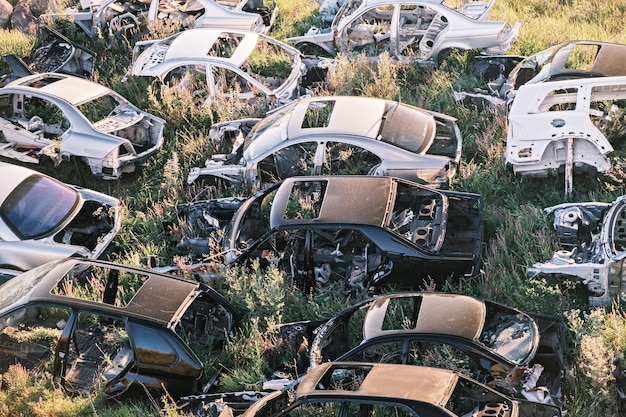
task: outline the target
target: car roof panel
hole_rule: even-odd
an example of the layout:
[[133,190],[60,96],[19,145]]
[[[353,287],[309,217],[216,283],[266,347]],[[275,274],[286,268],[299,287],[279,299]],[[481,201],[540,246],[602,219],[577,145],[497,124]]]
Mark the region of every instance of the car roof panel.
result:
[[[377,364],[329,362],[321,365],[313,369],[301,380],[296,392],[296,398],[306,397],[311,398],[317,396],[328,397],[349,395],[354,398],[362,397],[369,398],[376,396],[410,401],[416,401],[445,406],[456,384],[458,377],[453,371],[443,369],[417,366],[409,366],[394,364]],[[358,389],[354,391],[323,389],[320,382],[326,375],[343,368],[358,368],[361,367],[371,367]]]
[[[387,224],[387,218],[391,195],[393,191],[394,179],[387,177],[363,176],[326,176],[322,177],[297,177],[287,178],[278,189],[271,208],[270,217],[270,228],[294,224],[335,223],[354,224],[366,224],[380,227]],[[296,182],[310,182],[313,181],[323,181],[327,183],[326,190],[323,196],[318,218],[296,219],[285,219],[285,214],[293,187]],[[351,203],[347,210],[346,203]]]
[[[43,73],[21,78],[6,86],[14,87],[18,86],[31,90],[43,92],[45,94],[63,99],[75,106],[86,102],[109,93],[111,91],[106,87],[99,84],[79,77],[63,75],[55,73]],[[51,81],[40,87],[35,86],[36,81],[47,79]]]
[[[364,319],[363,330],[363,339],[369,339],[387,334],[416,332],[421,333],[434,333],[450,335],[461,337],[471,340],[476,340],[482,332],[486,315],[486,306],[482,301],[472,297],[454,294],[432,293],[407,293],[405,294],[394,294],[380,297],[372,303]],[[389,303],[393,299],[404,298],[409,297],[421,297],[419,312],[414,329],[385,329],[383,324]]]
[[[195,296],[198,283],[173,277],[156,274],[148,270],[137,269],[102,261],[68,259],[55,267],[34,289],[30,298],[30,302],[57,302],[70,306],[96,309],[113,314],[139,318],[166,325],[177,318]],[[147,276],[146,280],[125,307],[121,307],[105,303],[52,294],[51,291],[69,270],[78,263],[85,264],[90,264],[122,270],[127,270],[131,272]]]
[[[251,32],[226,31],[217,29],[201,28],[185,30],[176,37],[167,50],[165,60],[180,58],[205,58],[230,62],[239,68],[248,58],[258,43],[259,35],[255,33]],[[209,55],[209,52],[213,49],[214,45],[222,34],[238,34],[243,37],[241,41],[230,58]]]
[[[298,103],[291,116],[288,129],[288,138],[294,138],[310,134],[341,134],[364,137],[374,139],[378,135],[387,104],[386,100],[374,98],[344,96],[340,97],[323,97],[304,100]],[[302,128],[307,110],[312,103],[334,102],[331,116],[328,125],[322,127]]]

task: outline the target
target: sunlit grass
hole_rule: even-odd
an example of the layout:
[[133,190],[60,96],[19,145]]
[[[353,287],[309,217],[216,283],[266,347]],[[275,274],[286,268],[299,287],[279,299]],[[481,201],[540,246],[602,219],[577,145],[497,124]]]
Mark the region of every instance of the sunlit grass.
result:
[[[563,193],[563,178],[531,179],[516,177],[503,164],[507,124],[506,111],[481,111],[454,103],[452,90],[480,86],[480,81],[471,75],[472,52],[453,53],[439,68],[397,64],[383,56],[377,64],[360,57],[349,61],[340,56],[335,72],[326,88],[316,92],[320,95],[362,95],[398,100],[456,117],[463,136],[463,160],[449,189],[481,193],[485,204],[485,241],[482,270],[477,279],[464,281],[458,289],[465,293],[492,299],[527,311],[562,316],[568,328],[568,358],[571,368],[563,394],[568,417],[618,415],[612,372],[614,357],[626,363],[626,322],[621,303],[604,309],[589,309],[573,282],[527,279],[524,267],[550,258],[556,246],[551,234],[551,221],[542,208],[568,201],[611,201],[623,193],[625,173],[618,165],[605,180],[589,176],[576,177],[574,193],[566,198]],[[160,223],[180,203],[198,199],[197,188],[185,185],[189,168],[201,165],[217,149],[206,141],[212,123],[246,117],[261,117],[266,110],[263,102],[252,105],[226,98],[206,101],[194,94],[185,94],[147,79],[124,79],[135,40],[166,37],[176,32],[177,27],[161,22],[150,27],[150,33],[128,33],[109,40],[99,37],[90,39],[72,25],[62,22],[63,33],[97,52],[95,80],[108,85],[144,109],[167,120],[164,149],[147,161],[144,169],[117,182],[102,182],[85,175],[82,185],[122,198],[125,209],[124,226],[116,241],[121,253],[118,260],[131,265],[146,265],[150,256],[155,255],[163,265],[177,260],[174,248],[181,235],[166,234]],[[219,390],[259,389],[263,380],[269,378],[272,370],[294,353],[281,346],[280,333],[276,325],[286,322],[323,319],[355,302],[356,298],[334,287],[303,296],[273,267],[264,273],[257,268],[228,270],[213,285],[244,314],[240,332],[221,349],[200,353],[208,376],[220,368],[224,373]],[[564,40],[587,39],[626,43],[626,7],[620,3],[597,0],[531,0],[525,1],[497,0],[489,19],[523,23],[519,37],[510,53],[527,55]],[[52,416],[118,416],[159,415],[158,399],[148,403],[108,402],[98,397],[66,397],[47,377],[35,376],[17,367],[4,375],[0,397],[0,417],[17,415]],[[277,26],[270,34],[279,39],[304,34],[311,25],[320,26],[316,1],[276,0],[280,10]],[[14,31],[0,31],[0,52],[27,56],[35,40]],[[80,184],[81,180],[59,168],[58,175],[64,181]],[[177,410],[168,409],[166,416],[178,416]],[[622,155],[625,149],[616,149],[615,155]]]

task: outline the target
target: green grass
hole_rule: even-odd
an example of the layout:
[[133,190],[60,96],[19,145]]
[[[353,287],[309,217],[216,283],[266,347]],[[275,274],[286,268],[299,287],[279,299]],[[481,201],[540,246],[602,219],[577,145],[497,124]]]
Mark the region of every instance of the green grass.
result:
[[[524,267],[550,258],[556,247],[550,233],[551,221],[542,211],[544,207],[568,201],[612,201],[624,191],[623,173],[617,168],[611,183],[592,177],[576,176],[573,195],[565,197],[563,178],[531,179],[516,177],[502,166],[507,124],[505,111],[478,111],[455,104],[451,93],[456,89],[481,85],[470,73],[473,58],[470,52],[454,53],[437,69],[413,65],[401,66],[384,57],[375,65],[362,58],[350,62],[340,58],[336,73],[325,90],[317,94],[363,95],[398,100],[456,117],[464,139],[462,163],[450,189],[480,193],[485,201],[485,244],[482,271],[476,279],[464,281],[454,290],[491,299],[528,311],[561,316],[567,325],[569,371],[565,386],[565,407],[569,417],[619,415],[612,374],[614,357],[626,362],[626,322],[620,301],[605,308],[589,308],[574,283],[548,280],[527,281]],[[142,33],[90,39],[72,25],[62,21],[57,26],[72,39],[98,52],[95,79],[120,93],[139,106],[167,120],[164,149],[148,160],[142,172],[131,174],[116,182],[101,182],[82,169],[82,180],[68,167],[57,170],[41,167],[47,174],[122,198],[125,207],[124,226],[115,243],[120,247],[119,261],[133,265],[146,265],[148,256],[156,254],[163,265],[177,259],[173,244],[180,236],[170,236],[161,231],[161,219],[182,202],[198,200],[197,187],[187,187],[185,179],[190,167],[200,165],[215,150],[205,143],[210,124],[235,118],[262,116],[262,109],[227,100],[215,101],[211,107],[199,107],[192,96],[181,95],[146,79],[124,79],[134,42],[147,37]],[[334,288],[303,296],[275,269],[265,272],[232,269],[214,284],[244,314],[241,329],[224,347],[201,353],[209,375],[221,368],[220,390],[261,389],[261,383],[270,377],[271,370],[294,356],[293,348],[282,345],[277,323],[324,318],[356,301],[354,297]],[[521,35],[510,53],[528,55],[556,43],[572,39],[592,39],[625,43],[626,4],[597,0],[498,0],[490,16],[492,20],[522,21]],[[106,401],[102,396],[68,398],[45,376],[32,375],[17,367],[2,376],[0,417],[18,415],[45,416],[119,416],[158,415],[162,398],[143,403]],[[310,25],[319,25],[314,1],[278,0],[280,15],[272,35],[280,39],[303,34]],[[0,31],[0,52],[27,56],[35,40],[14,32]],[[154,37],[162,38],[176,31],[173,25],[152,26]],[[164,415],[182,415],[169,406]],[[205,193],[203,197],[214,197],[219,193]]]

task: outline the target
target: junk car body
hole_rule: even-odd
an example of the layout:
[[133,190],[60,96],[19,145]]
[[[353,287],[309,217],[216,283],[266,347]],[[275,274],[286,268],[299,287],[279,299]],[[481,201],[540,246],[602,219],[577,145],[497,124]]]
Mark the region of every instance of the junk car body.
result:
[[335,96],[306,98],[282,107],[263,119],[244,119],[213,125],[209,133],[210,140],[220,143],[234,141],[233,149],[230,155],[214,154],[202,168],[192,168],[188,177],[188,184],[201,177],[218,178],[226,182],[241,183],[248,189],[256,189],[291,176],[304,175],[387,175],[436,186],[447,183],[455,174],[461,156],[462,138],[455,119],[449,116],[388,100],[366,97]]
[[[335,362],[322,364],[301,378],[297,383],[270,394],[252,404],[241,416],[247,417],[260,416],[269,417],[315,415],[336,415],[365,416],[378,415],[451,417],[456,416],[549,417],[560,417],[561,413],[558,407],[511,398],[458,373],[443,369],[418,366],[408,366],[392,364],[350,363]],[[228,415],[226,410],[221,416]]]
[[69,392],[82,393],[103,388],[108,395],[161,395],[166,392],[174,397],[201,392],[200,384],[204,366],[187,342],[207,346],[230,336],[240,315],[219,293],[204,284],[108,262],[72,259],[67,259],[46,264],[22,274],[4,283],[0,292],[0,364],[4,373],[11,364],[20,364],[26,368],[47,371]]
[[571,172],[583,172],[602,173],[607,171],[612,165],[607,155],[614,150],[612,143],[624,138],[624,107],[622,102],[626,96],[626,77],[598,77],[525,85],[518,90],[509,113],[505,161],[516,174],[539,177],[544,177],[565,172],[566,178],[566,189],[571,189]]
[[508,105],[514,100],[516,92],[522,85],[581,78],[587,78],[621,76],[626,75],[626,45],[604,42],[585,40],[573,40],[557,44],[528,57],[514,56],[477,56],[473,74],[488,81],[487,90],[483,90],[463,92],[455,92],[455,97],[460,101],[468,97],[487,100],[494,107],[504,107]]
[[90,78],[93,70],[95,52],[73,42],[57,31],[44,25],[40,25],[40,34],[43,35],[31,52],[26,63],[20,57],[14,54],[3,55],[4,60],[11,66],[12,73],[7,75],[0,85],[3,85],[18,78],[38,73],[55,72],[63,73]]
[[301,49],[314,49],[331,56],[341,53],[348,56],[362,54],[375,59],[382,53],[388,53],[391,57],[403,62],[436,63],[444,58],[452,49],[479,49],[483,53],[502,54],[512,46],[518,35],[520,23],[512,27],[506,22],[490,21],[486,19],[494,2],[471,2],[475,7],[458,10],[448,7],[440,1],[416,0],[347,0],[338,11],[330,28],[322,29],[312,28],[307,35],[286,39]]
[[[222,247],[226,264],[241,264],[259,258],[262,265],[274,262],[296,283],[308,290],[329,283],[341,283],[350,288],[365,288],[373,291],[389,283],[401,282],[409,286],[417,286],[430,278],[441,283],[447,278],[457,279],[477,273],[482,247],[482,199],[475,194],[435,190],[407,181],[388,177],[333,176],[329,177],[298,177],[286,179],[282,184],[277,184],[243,202],[225,229]],[[196,213],[193,218],[205,224],[212,214],[204,212],[204,203],[199,203],[202,214]],[[209,252],[210,237],[203,245],[204,255]]]
[[564,326],[561,320],[555,317],[531,314],[490,301],[458,294],[410,292],[381,295],[358,303],[341,311],[313,331],[314,337],[310,345],[310,370],[329,360],[341,362],[378,362],[450,368],[466,374],[472,378],[510,395],[525,397],[533,401],[561,405],[561,382],[566,368]]
[[594,202],[566,203],[544,209],[554,216],[553,231],[560,248],[549,261],[535,264],[527,268],[528,276],[547,275],[571,279],[583,283],[589,292],[589,303],[593,306],[600,306],[609,304],[617,297],[621,296],[626,289],[626,283],[622,278],[626,251],[625,240],[626,197],[622,196],[611,203]]
[[40,16],[41,20],[57,19],[61,17],[71,17],[80,28],[91,37],[100,33],[104,34],[139,28],[155,21],[166,19],[180,24],[184,27],[216,27],[267,33],[271,28],[278,14],[278,8],[272,1],[266,6],[262,0],[243,0],[239,1],[225,0],[185,0],[181,1],[163,0],[153,0],[145,2],[127,2],[123,4],[115,0],[98,0],[94,1],[80,0],[76,5],[66,8],[62,13],[48,13]]
[[132,172],[139,168],[142,162],[162,146],[165,121],[139,109],[123,97],[104,86],[75,76],[53,73],[42,73],[20,78],[0,88],[0,129],[2,133],[0,145],[0,155],[28,163],[40,163],[41,158],[49,158],[57,165],[72,158],[82,160],[90,169],[93,175],[105,180],[118,179],[124,172]]
[[81,0],[60,12],[52,12],[41,14],[39,18],[44,23],[62,18],[71,18],[78,27],[91,37],[101,34],[108,35],[106,34],[133,28],[139,28],[145,20],[142,16],[147,12],[148,6],[140,2],[127,2],[124,6],[115,0]]
[[[495,0],[483,1],[463,0],[460,2],[448,2],[445,0],[434,0],[434,2],[441,3],[458,11],[464,15],[471,18],[477,18],[486,16],[493,7]],[[324,22],[332,23],[341,6],[345,3],[345,0],[318,0],[320,7],[319,12]]]
[[3,179],[3,184],[0,188],[0,268],[16,271],[25,271],[51,261],[71,256],[81,256],[94,259],[105,255],[121,226],[121,204],[119,200],[92,190],[66,185],[50,177],[23,167],[0,162],[0,174]]
[[249,102],[254,102],[264,98],[268,107],[277,107],[309,93],[303,86],[303,82],[307,80],[314,74],[314,78],[325,78],[330,61],[323,59],[303,57],[295,48],[266,36],[252,32],[207,28],[187,29],[164,40],[140,41],[135,44],[130,75],[156,77],[162,82],[187,91],[200,92],[209,99],[219,96],[236,98]]

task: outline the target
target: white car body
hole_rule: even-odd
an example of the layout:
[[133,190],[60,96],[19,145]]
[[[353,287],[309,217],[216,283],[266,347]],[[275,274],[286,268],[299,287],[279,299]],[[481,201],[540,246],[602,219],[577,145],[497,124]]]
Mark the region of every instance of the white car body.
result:
[[[55,73],[42,73],[20,78],[0,89],[0,129],[4,139],[0,146],[0,155],[28,163],[39,163],[41,157],[48,156],[57,164],[74,157],[82,159],[91,170],[93,175],[103,179],[119,179],[123,172],[134,172],[142,162],[162,147],[164,120],[142,111],[120,95],[104,86],[78,77]],[[79,108],[93,106],[104,103],[111,109],[110,113],[91,117],[98,120],[90,121]]]
[[[122,4],[114,0],[81,0],[77,6],[69,7],[59,13],[48,13],[40,15],[40,19],[44,21],[61,17],[71,17],[77,25],[92,37],[100,33],[120,31],[139,27],[147,23],[167,19],[196,27],[215,27],[254,31],[261,33],[269,32],[278,14],[278,8],[274,5],[270,7],[256,7],[255,0],[244,0],[233,3],[229,1],[197,0],[178,1],[166,0],[152,0],[147,3],[134,2]],[[266,20],[258,13],[250,11],[255,9],[268,15]],[[201,15],[197,16],[202,11]]]
[[554,215],[553,227],[555,236],[559,241],[561,249],[557,251],[549,261],[535,264],[527,268],[527,274],[531,278],[541,275],[563,277],[581,282],[589,292],[589,303],[593,306],[602,306],[610,304],[617,297],[622,297],[626,288],[626,280],[623,276],[626,256],[626,227],[626,196],[621,196],[612,203],[593,202],[575,203],[566,203],[544,209]]
[[596,173],[606,172],[612,165],[607,155],[614,150],[605,133],[622,134],[618,132],[611,132],[624,116],[624,108],[618,106],[620,100],[626,99],[626,77],[599,77],[523,85],[518,90],[510,110],[505,159],[506,164],[510,165],[516,174],[541,177],[567,172],[568,167],[575,171],[590,171]]
[[95,259],[103,255],[112,242],[121,226],[121,204],[119,200],[98,192],[64,184],[52,178],[27,168],[0,162],[0,174],[3,179],[0,189],[0,265],[3,270],[25,271],[51,261],[71,256],[79,256]]
[[[169,83],[176,79],[179,87],[188,88],[185,84],[196,77],[201,84],[201,88],[190,88],[194,91],[204,90],[208,98],[235,94],[239,100],[256,100],[260,97],[265,97],[272,108],[301,96],[300,83],[307,70],[303,57],[295,48],[266,36],[254,32],[205,28],[186,30],[163,40],[137,42],[133,53],[134,57],[130,75],[155,77],[165,83]],[[279,63],[284,74],[257,72],[254,57],[271,56],[280,59]]]
[[322,30],[313,27],[306,35],[287,39],[288,42],[302,48],[316,46],[332,56],[338,53],[349,55],[365,53],[367,57],[376,58],[385,51],[392,57],[402,62],[436,63],[452,49],[480,49],[483,53],[494,54],[501,54],[507,51],[517,38],[521,24],[517,22],[513,28],[508,23],[486,20],[489,12],[493,6],[493,2],[470,2],[465,9],[455,10],[437,1],[421,0],[353,0],[345,2],[337,13],[330,28]]

